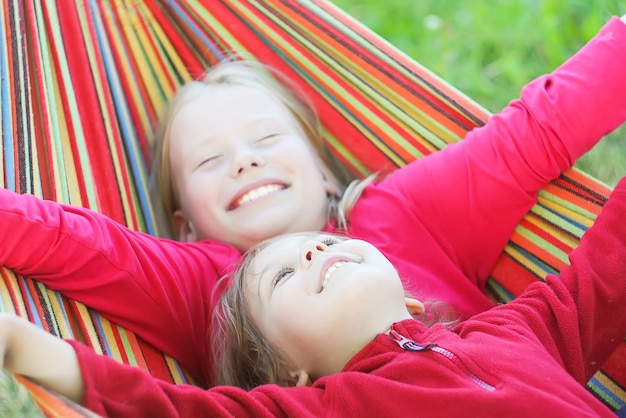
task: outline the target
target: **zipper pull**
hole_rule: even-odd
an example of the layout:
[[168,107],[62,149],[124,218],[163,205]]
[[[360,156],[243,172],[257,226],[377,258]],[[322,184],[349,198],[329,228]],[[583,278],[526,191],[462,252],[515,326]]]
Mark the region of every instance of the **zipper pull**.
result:
[[413,340],[405,337],[399,333],[392,329],[391,329],[389,333],[390,337],[403,349],[407,351],[422,351],[427,350],[438,345],[435,343],[431,343],[423,345],[417,343]]

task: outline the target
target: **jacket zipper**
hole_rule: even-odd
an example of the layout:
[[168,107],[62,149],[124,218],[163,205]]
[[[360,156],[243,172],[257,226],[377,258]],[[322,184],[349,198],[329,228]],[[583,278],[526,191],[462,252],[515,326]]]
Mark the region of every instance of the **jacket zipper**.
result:
[[474,374],[464,363],[460,358],[450,351],[437,345],[436,343],[431,343],[423,345],[415,342],[415,341],[404,336],[392,329],[389,334],[392,339],[403,349],[407,351],[422,351],[429,350],[437,353],[447,358],[466,374],[475,383],[482,388],[488,391],[495,391],[495,387],[489,384]]

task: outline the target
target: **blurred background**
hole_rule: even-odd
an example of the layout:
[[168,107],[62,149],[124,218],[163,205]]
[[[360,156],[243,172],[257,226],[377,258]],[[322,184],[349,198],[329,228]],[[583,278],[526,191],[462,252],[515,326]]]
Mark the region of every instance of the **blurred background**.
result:
[[[493,113],[499,112],[511,100],[518,97],[522,86],[539,75],[552,71],[594,36],[606,21],[613,15],[621,16],[626,14],[626,0],[509,0],[501,2],[476,0],[333,0],[334,3],[414,59]],[[577,167],[610,185],[614,185],[620,177],[626,175],[626,126],[623,126],[605,139],[577,163]]]

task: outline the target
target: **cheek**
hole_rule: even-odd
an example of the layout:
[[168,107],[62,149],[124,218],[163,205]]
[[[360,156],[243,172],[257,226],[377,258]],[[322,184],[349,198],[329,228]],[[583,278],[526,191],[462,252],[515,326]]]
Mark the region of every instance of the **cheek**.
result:
[[282,341],[289,341],[299,337],[303,332],[303,328],[306,328],[306,323],[309,322],[308,316],[312,311],[312,307],[307,304],[307,301],[285,294],[284,297],[275,297],[272,303],[271,309],[268,313],[267,329],[279,343]]
[[[209,181],[203,181],[197,178],[187,179],[187,181],[180,190],[180,201],[186,215],[192,223],[196,225],[202,230],[206,229],[207,225],[215,224],[217,222],[218,210],[220,206],[219,192],[216,188],[211,186]],[[206,231],[201,231],[203,236],[208,232]]]
[[221,195],[223,182],[219,174],[207,171],[203,172],[196,172],[186,178],[184,184],[185,195],[186,195],[188,201],[207,202],[213,202],[218,203]]
[[281,145],[275,149],[277,154],[281,156],[289,164],[294,167],[310,169],[313,166],[317,167],[317,153],[306,143],[304,139],[293,137],[292,138],[288,138],[281,142]]

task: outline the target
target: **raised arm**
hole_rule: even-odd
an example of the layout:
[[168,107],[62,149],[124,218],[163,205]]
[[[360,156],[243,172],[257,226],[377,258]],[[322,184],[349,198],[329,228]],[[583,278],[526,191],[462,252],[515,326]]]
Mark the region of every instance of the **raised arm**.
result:
[[[584,235],[579,246],[570,255],[570,266],[563,269],[559,277],[549,275],[544,282],[534,283],[518,298],[506,305],[495,308],[492,312],[478,315],[477,319],[491,315],[489,321],[495,323],[502,332],[516,332],[520,341],[525,344],[541,345],[574,377],[582,384],[588,381],[626,336],[626,223],[623,218],[626,213],[626,177],[618,183],[609,200],[593,225]],[[471,326],[469,322],[460,326]]]
[[85,209],[42,200],[30,195],[21,195],[5,190],[0,191],[0,262],[20,273],[38,279],[50,287],[97,310],[116,323],[134,332],[157,348],[179,360],[188,371],[202,379],[206,377],[201,365],[206,362],[205,343],[215,283],[229,265],[238,258],[238,253],[231,247],[216,243],[183,243],[157,239],[149,235],[132,231],[104,216]]
[[514,101],[499,114],[490,118],[486,125],[470,132],[465,139],[399,170],[390,177],[386,186],[394,189],[406,196],[405,202],[415,208],[415,215],[441,244],[444,250],[461,268],[469,278],[482,285],[519,221],[536,202],[536,193],[550,181],[572,166],[576,160],[590,149],[604,136],[626,120],[626,25],[617,18],[612,18],[596,37],[551,74],[540,77],[524,87],[520,99]]
[[[626,212],[626,178],[623,178],[616,187],[595,223],[583,236],[580,246],[569,255],[571,266],[562,271],[560,277],[549,276],[546,281],[552,286],[561,282],[567,287],[576,310],[576,317],[569,312],[564,312],[556,317],[556,324],[563,334],[562,339],[557,345],[562,353],[566,366],[579,364],[568,360],[567,356],[572,356],[576,351],[566,349],[566,344],[574,344],[581,351],[583,360],[582,381],[587,381],[626,337],[626,268],[626,223],[624,219]],[[570,341],[576,332],[580,332],[580,339]],[[570,333],[565,332],[570,329]]]

